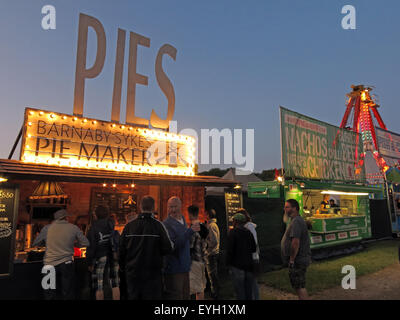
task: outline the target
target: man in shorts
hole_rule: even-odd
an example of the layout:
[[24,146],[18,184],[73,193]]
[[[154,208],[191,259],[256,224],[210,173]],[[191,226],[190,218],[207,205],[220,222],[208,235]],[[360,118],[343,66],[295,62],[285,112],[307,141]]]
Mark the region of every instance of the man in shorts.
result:
[[92,274],[92,287],[95,292],[96,300],[104,300],[104,292],[103,288],[105,275],[107,271],[111,287],[113,300],[120,300],[118,269],[118,260],[115,254],[117,250],[115,247],[116,235],[119,236],[118,231],[114,230],[115,226],[114,220],[110,218],[109,208],[104,206],[98,206],[95,210],[95,215],[97,219],[93,221],[88,233],[88,237],[90,245],[87,249],[86,256],[89,270]]
[[[204,300],[204,291],[206,284],[205,267],[204,258],[205,244],[206,246],[205,240],[209,232],[206,226],[200,223],[200,231],[194,232],[190,241],[191,268],[189,273],[190,285],[190,295],[195,296],[196,300]],[[188,206],[188,213],[189,219],[191,224],[199,223],[198,217],[199,213],[199,207],[194,205]]]
[[311,255],[310,242],[307,225],[303,219],[299,214],[299,205],[297,201],[293,199],[290,199],[285,202],[285,208],[284,206],[285,213],[291,220],[281,241],[281,250],[283,262],[289,266],[289,278],[292,286],[296,291],[300,300],[306,300],[309,298],[305,287],[306,285],[306,271],[311,261]]

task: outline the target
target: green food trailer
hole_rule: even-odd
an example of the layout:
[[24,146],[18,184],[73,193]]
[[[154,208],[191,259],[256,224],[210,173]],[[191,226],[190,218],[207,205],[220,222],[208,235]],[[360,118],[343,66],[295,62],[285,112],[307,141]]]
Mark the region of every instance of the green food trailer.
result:
[[308,224],[312,250],[359,241],[371,237],[370,198],[382,197],[382,188],[367,185],[364,165],[359,165],[357,151],[363,148],[362,140],[356,133],[298,113],[282,107],[280,113],[282,176],[275,181],[266,181],[248,184],[248,198],[279,198],[283,200],[294,199],[298,201],[300,206],[300,214]]
[[[300,214],[308,224],[310,229],[309,233],[312,249],[324,248],[362,240],[371,237],[371,224],[369,203],[369,199],[374,198],[382,193],[382,189],[365,185],[332,183],[307,180],[284,181],[286,182],[270,181],[256,182],[248,184],[248,198],[269,198],[294,199],[298,201],[300,206]],[[323,205],[324,199],[332,200],[333,205]],[[284,217],[282,207],[282,216]]]

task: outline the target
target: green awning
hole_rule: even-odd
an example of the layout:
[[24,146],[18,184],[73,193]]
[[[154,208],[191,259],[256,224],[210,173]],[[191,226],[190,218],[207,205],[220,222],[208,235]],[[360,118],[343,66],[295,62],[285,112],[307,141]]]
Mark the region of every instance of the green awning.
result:
[[248,197],[251,198],[267,198],[271,199],[276,198],[282,198],[283,196],[283,191],[282,187],[280,183],[276,181],[263,181],[259,182],[249,182],[248,185]]

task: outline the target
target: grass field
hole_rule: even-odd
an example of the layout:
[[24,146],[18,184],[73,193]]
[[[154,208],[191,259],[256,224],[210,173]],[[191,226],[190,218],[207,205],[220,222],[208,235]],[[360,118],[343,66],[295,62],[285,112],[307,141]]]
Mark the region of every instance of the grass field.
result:
[[[400,244],[400,240],[388,240],[386,241],[379,241],[366,244],[366,248],[361,252],[341,257],[333,258],[313,263],[308,269],[307,274],[307,289],[310,295],[315,294],[320,291],[341,285],[341,281],[344,276],[341,272],[343,266],[347,265],[351,265],[355,267],[357,277],[376,272],[388,266],[398,263],[398,248]],[[276,289],[292,293],[294,293],[289,282],[287,269],[280,270],[263,273],[259,275],[260,291],[261,299],[274,299],[275,297],[264,293],[262,289],[263,284]],[[221,298],[230,299],[234,299],[233,287],[229,278],[224,278],[221,284]]]
[[[393,240],[381,241],[367,244],[367,248],[361,252],[347,256],[315,262],[308,268],[306,283],[307,289],[310,295],[314,294],[322,290],[341,285],[344,274],[341,273],[342,267],[346,265],[351,265],[355,267],[357,277],[368,274],[373,273],[393,264],[398,263],[398,248],[400,241]],[[290,292],[294,292],[291,287],[288,278],[287,269],[281,269],[281,270],[265,273],[259,276],[259,282],[265,284],[274,288]]]

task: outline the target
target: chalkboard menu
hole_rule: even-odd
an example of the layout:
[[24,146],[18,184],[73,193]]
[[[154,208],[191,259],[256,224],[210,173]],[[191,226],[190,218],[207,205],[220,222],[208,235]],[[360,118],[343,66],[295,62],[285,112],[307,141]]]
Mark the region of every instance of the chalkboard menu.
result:
[[92,192],[92,196],[91,203],[92,212],[94,213],[97,206],[107,206],[110,210],[110,214],[114,215],[119,225],[123,225],[127,223],[127,216],[132,215],[137,213],[137,195],[132,192],[122,192],[118,190],[113,190],[93,188]]
[[225,191],[225,202],[226,210],[228,221],[228,226],[232,226],[233,222],[233,216],[239,209],[243,207],[243,204],[242,193],[243,192],[234,190],[235,191]]
[[2,184],[0,187],[0,277],[8,277],[12,275],[15,246],[15,230],[18,211],[19,189],[15,186]]

